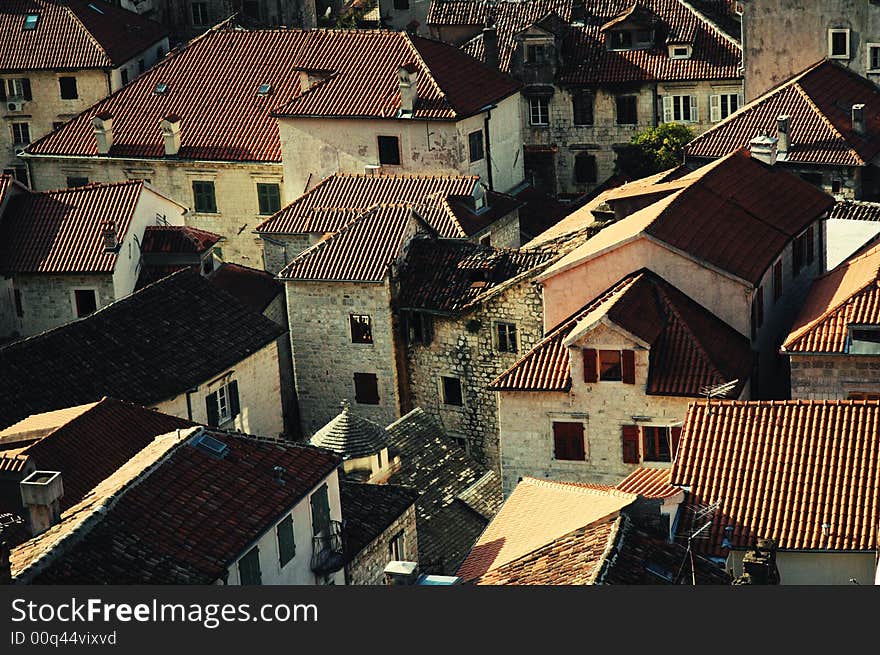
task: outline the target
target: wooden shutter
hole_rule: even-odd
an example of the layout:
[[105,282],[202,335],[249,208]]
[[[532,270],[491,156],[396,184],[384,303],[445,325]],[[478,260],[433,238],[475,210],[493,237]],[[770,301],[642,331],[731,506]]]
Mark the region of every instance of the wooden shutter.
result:
[[21,81],[24,99],[29,101],[32,100],[31,84],[29,78],[22,78]]
[[279,562],[282,567],[295,557],[296,550],[295,543],[292,515],[288,515],[281,521],[277,524],[277,532],[279,551]]
[[630,350],[623,350],[621,353],[622,382],[628,384],[635,384],[635,370],[634,351]]
[[710,97],[710,122],[717,122],[721,120],[721,98],[720,94],[711,94]]
[[690,95],[690,120],[693,122],[699,122],[699,117],[698,96],[694,95]]
[[598,381],[598,352],[594,349],[583,349],[584,383],[594,383]]
[[668,95],[662,97],[663,118],[663,122],[666,123],[673,122],[674,118],[674,114],[673,103],[674,101],[673,96]]
[[219,423],[219,417],[218,396],[216,391],[206,397],[207,421],[209,427],[216,427]]
[[229,399],[231,414],[232,419],[240,414],[240,404],[237,381],[234,380],[228,383],[227,391]]
[[583,423],[577,422],[553,422],[554,442],[554,458],[558,460],[575,460],[582,461],[586,460],[585,451],[584,428]]
[[670,452],[671,460],[675,461],[677,454],[682,431],[682,426],[677,426],[670,428]]
[[311,495],[310,501],[313,529],[313,535],[327,534],[330,526],[330,510],[327,484],[324,484]]
[[639,463],[639,435],[640,431],[638,425],[624,425],[622,428],[622,454],[624,463]]

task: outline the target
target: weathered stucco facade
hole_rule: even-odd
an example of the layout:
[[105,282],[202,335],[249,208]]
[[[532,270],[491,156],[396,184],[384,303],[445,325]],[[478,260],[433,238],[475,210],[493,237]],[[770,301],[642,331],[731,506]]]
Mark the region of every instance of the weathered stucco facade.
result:
[[416,528],[416,511],[414,503],[383,532],[357,554],[345,567],[346,579],[346,585],[385,585],[384,568],[392,561],[390,544],[392,539],[402,534],[403,551],[400,555],[400,560],[418,562],[418,540]]

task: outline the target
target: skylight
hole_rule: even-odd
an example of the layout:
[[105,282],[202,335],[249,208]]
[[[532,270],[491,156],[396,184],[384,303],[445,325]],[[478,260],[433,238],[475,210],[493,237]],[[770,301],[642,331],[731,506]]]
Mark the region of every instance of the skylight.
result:
[[23,27],[24,30],[32,30],[36,29],[39,18],[39,14],[26,14]]
[[261,84],[258,89],[257,93],[260,95],[265,96],[270,94],[272,90],[272,85],[267,83],[265,84]]
[[156,85],[154,92],[156,94],[162,94],[166,93],[168,89],[168,85],[165,83],[161,83],[161,82]]
[[194,446],[216,457],[221,458],[225,456],[229,449],[228,445],[206,434],[202,434],[192,442]]

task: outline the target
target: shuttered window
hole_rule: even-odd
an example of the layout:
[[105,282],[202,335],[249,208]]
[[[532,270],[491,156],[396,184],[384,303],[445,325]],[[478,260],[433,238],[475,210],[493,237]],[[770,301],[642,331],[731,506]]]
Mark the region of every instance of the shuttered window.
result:
[[331,522],[328,489],[327,484],[324,484],[312,494],[310,498],[310,502],[313,530],[313,535],[328,535]]
[[194,197],[194,208],[197,213],[217,213],[215,190],[213,181],[194,181],[192,185]]
[[237,381],[232,380],[207,396],[206,401],[207,422],[209,427],[217,427],[235,418],[240,412],[240,402]]
[[643,458],[646,461],[661,462],[670,462],[670,431],[668,427],[648,426],[642,427],[643,443]]
[[288,515],[278,523],[276,530],[278,542],[280,567],[283,567],[294,558],[296,551],[295,545],[292,515]]
[[623,462],[636,464],[640,462],[639,453],[639,441],[640,431],[638,425],[624,425],[622,428],[622,454]]
[[621,351],[617,350],[599,350],[599,378],[603,381],[622,381],[621,358]]
[[262,585],[259,557],[259,549],[255,545],[248,553],[239,560],[238,564],[240,585]]
[[598,352],[594,349],[583,349],[584,383],[594,383],[598,381]]
[[624,383],[629,384],[635,384],[635,352],[631,350],[623,350],[621,353],[621,378]]
[[682,427],[678,426],[670,428],[671,453],[671,457],[674,462],[677,455],[682,431]]
[[584,427],[582,422],[553,422],[554,448],[554,458],[558,460],[563,460],[584,461],[586,457],[584,433]]

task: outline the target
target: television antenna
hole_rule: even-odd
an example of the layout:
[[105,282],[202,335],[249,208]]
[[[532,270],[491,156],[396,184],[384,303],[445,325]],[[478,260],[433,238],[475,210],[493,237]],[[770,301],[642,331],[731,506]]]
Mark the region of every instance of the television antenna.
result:
[[680,579],[681,574],[686,562],[690,561],[692,585],[696,587],[696,579],[692,543],[694,539],[708,539],[708,535],[707,530],[711,527],[716,512],[720,506],[722,501],[720,499],[709,505],[700,505],[686,506],[685,509],[693,512],[693,518],[690,524],[690,530],[687,536],[687,548],[675,579]]
[[715,385],[707,385],[700,388],[700,395],[705,396],[709,407],[709,413],[712,414],[711,405],[711,398],[725,398],[736,387],[739,382],[738,378],[727,382],[722,383]]

